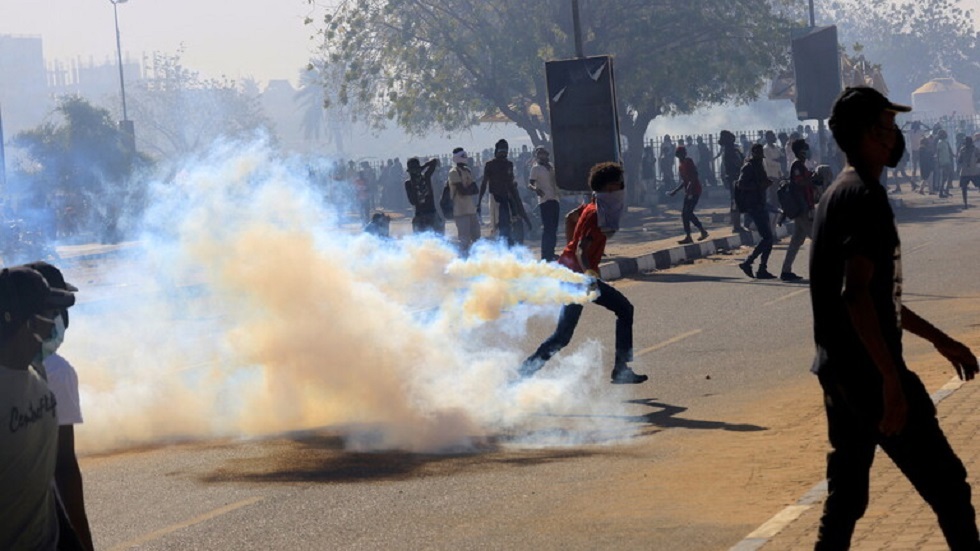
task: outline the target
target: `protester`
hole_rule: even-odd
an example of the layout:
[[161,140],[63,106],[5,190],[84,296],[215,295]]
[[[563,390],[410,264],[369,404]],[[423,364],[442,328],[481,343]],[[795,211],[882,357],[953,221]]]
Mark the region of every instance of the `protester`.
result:
[[[594,194],[594,201],[585,206],[576,224],[573,236],[557,261],[575,272],[587,274],[598,295],[593,302],[613,312],[616,316],[615,359],[610,381],[615,384],[638,384],[647,380],[648,376],[636,374],[628,365],[633,353],[633,306],[620,291],[601,280],[599,267],[607,239],[618,230],[621,216],[625,208],[625,186],[622,167],[616,163],[599,163],[590,170],[589,184]],[[540,370],[547,361],[570,342],[583,310],[583,304],[567,304],[562,307],[557,326],[553,334],[541,344],[534,354],[526,359],[520,369],[521,376],[528,377]]]
[[413,232],[418,233],[430,232],[443,233],[443,220],[436,212],[437,202],[431,180],[433,174],[439,162],[436,158],[431,159],[423,165],[416,156],[407,160],[407,170],[409,174],[409,179],[404,184],[409,203],[415,208],[415,215],[412,220]]
[[[766,205],[766,191],[772,183],[767,176],[763,163],[763,146],[756,144],[751,147],[751,156],[742,166],[739,177],[736,183],[737,193],[740,197],[739,211],[747,214],[756,227],[761,239],[745,261],[739,264],[739,268],[749,277],[754,277],[758,279],[772,279],[776,277],[767,270],[768,261],[773,245],[773,235]],[[759,269],[753,274],[752,266],[756,258],[760,259]]]
[[727,130],[722,130],[719,135],[718,143],[721,148],[719,155],[722,159],[722,180],[725,188],[729,191],[731,198],[730,209],[733,231],[737,232],[744,231],[740,219],[740,214],[735,202],[734,195],[734,184],[739,177],[744,158],[743,154],[737,148],[735,144],[735,135],[731,132]]
[[949,197],[953,179],[954,159],[953,151],[948,141],[946,130],[940,129],[937,133],[937,139],[935,143],[935,157],[936,167],[934,174],[935,187],[938,191],[940,197],[945,198]]
[[40,273],[25,267],[3,269],[0,273],[0,413],[3,417],[0,425],[0,549],[50,550],[56,548],[59,538],[59,524],[54,485],[58,440],[57,400],[42,376],[31,363],[42,351],[42,342],[50,337],[55,323],[53,319],[60,311],[74,304],[74,296],[69,292],[50,288]]
[[964,208],[968,207],[967,197],[968,191],[968,187],[971,182],[978,188],[980,188],[980,151],[979,153],[971,136],[964,137],[963,145],[959,150],[957,154],[957,165],[959,169],[959,184],[961,189],[963,204]]
[[535,151],[535,165],[531,168],[528,187],[535,192],[538,198],[538,204],[542,227],[541,244],[541,260],[552,261],[556,259],[555,251],[560,210],[559,193],[548,150],[539,146]]
[[484,174],[479,193],[478,205],[482,203],[482,198],[489,188],[490,194],[496,203],[496,220],[497,238],[505,240],[508,246],[513,246],[515,243],[512,231],[512,215],[513,211],[512,198],[512,188],[516,189],[516,182],[513,163],[508,160],[509,146],[507,140],[501,139],[495,144],[494,157],[485,164]]
[[798,212],[786,213],[784,207],[784,213],[793,220],[794,230],[784,260],[780,277],[781,281],[797,281],[803,278],[792,271],[792,266],[800,248],[807,237],[812,237],[812,223],[815,204],[814,197],[813,175],[806,164],[810,154],[810,149],[805,140],[800,139],[791,144],[795,159],[790,169],[790,175],[787,191],[794,199],[790,202],[798,207]]
[[700,221],[694,213],[694,211],[702,193],[702,188],[694,162],[687,155],[686,147],[677,147],[675,154],[679,161],[679,167],[678,171],[680,183],[677,188],[673,189],[669,194],[673,196],[682,189],[686,192],[682,209],[682,223],[686,237],[678,243],[687,244],[693,243],[691,235],[691,223],[700,230],[699,242],[707,239],[708,233]]
[[456,226],[461,253],[465,256],[474,242],[480,238],[480,226],[477,211],[476,197],[480,191],[468,166],[469,158],[463,147],[458,147],[453,150],[453,165],[448,174],[448,182],[453,200],[453,216]]
[[966,470],[939,427],[934,405],[919,378],[906,366],[902,353],[902,329],[930,341],[964,380],[972,379],[979,369],[974,352],[922,319],[901,302],[903,278],[899,235],[886,191],[878,180],[885,166],[894,167],[905,151],[904,139],[894,120],[898,112],[908,112],[911,108],[895,104],[870,87],[847,88],[835,102],[829,124],[834,137],[847,159],[847,166],[820,201],[815,218],[810,270],[816,356],[813,365],[823,390],[831,448],[827,461],[828,496],[825,502],[815,549],[822,550],[848,549],[856,522],[863,516],[869,500],[869,473],[878,445],[886,452],[934,511],[951,550],[978,549],[980,545]]
[[[74,425],[83,423],[80,404],[77,373],[74,367],[57,352],[64,339],[69,323],[68,309],[64,309],[54,315],[54,327],[50,336],[42,342],[41,353],[35,360],[35,368],[40,368],[57,402],[58,442],[55,476],[56,489],[73,533],[62,530],[60,536],[63,543],[69,537],[75,536],[84,549],[91,551],[94,547],[84,502],[83,481],[75,450]],[[47,262],[39,261],[24,266],[41,273],[50,288],[74,293],[78,291],[76,287],[66,282],[61,271]],[[41,360],[40,367],[36,361]]]
[[675,185],[675,181],[673,171],[673,160],[675,147],[671,138],[669,135],[665,135],[660,147],[659,164],[661,171],[662,187],[665,191]]
[[698,151],[698,158],[696,165],[698,170],[699,176],[703,181],[705,185],[714,186],[718,185],[714,170],[712,166],[713,156],[710,148],[704,141],[703,137],[699,136],[696,139],[696,147]]

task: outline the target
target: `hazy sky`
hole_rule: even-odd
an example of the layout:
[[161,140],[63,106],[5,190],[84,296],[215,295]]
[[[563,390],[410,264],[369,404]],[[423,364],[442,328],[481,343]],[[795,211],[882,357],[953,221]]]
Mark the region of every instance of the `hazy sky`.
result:
[[[130,0],[119,7],[123,52],[134,58],[157,51],[172,53],[184,44],[186,65],[210,76],[227,75],[234,78],[253,76],[260,80],[288,78],[295,82],[297,73],[307,62],[313,44],[309,39],[312,29],[303,25],[303,18],[313,12],[306,0]],[[109,0],[0,0],[0,34],[39,35],[43,38],[45,55],[48,60],[93,59],[100,61],[114,58],[115,50],[112,7]],[[962,6],[972,9],[980,29],[980,0],[963,0]]]
[[[235,78],[253,76],[260,80],[289,78],[295,82],[298,72],[308,61],[313,43],[309,38],[313,28],[303,25],[303,20],[313,10],[305,0],[130,0],[118,6],[123,55],[135,58],[157,51],[173,53],[183,44],[185,64],[210,76],[226,75]],[[46,60],[93,59],[98,62],[115,58],[115,36],[112,5],[109,0],[0,0],[0,34],[40,35],[43,39]]]

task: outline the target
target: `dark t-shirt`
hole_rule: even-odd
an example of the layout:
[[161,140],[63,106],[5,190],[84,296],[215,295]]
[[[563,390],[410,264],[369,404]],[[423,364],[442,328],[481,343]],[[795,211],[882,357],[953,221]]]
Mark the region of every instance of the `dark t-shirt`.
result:
[[513,163],[505,158],[495,158],[485,163],[484,175],[488,180],[489,193],[495,196],[499,201],[501,197],[509,197],[511,188],[515,180]]
[[427,174],[424,173],[416,178],[409,178],[404,184],[410,203],[415,206],[416,214],[427,214],[434,213],[436,209],[436,204],[433,190],[431,182],[431,173]]
[[903,367],[902,354],[901,304],[902,280],[900,241],[886,190],[878,181],[861,177],[853,168],[847,167],[822,197],[815,215],[810,263],[810,287],[814,319],[814,331],[816,350],[813,371],[832,374],[843,381],[876,376],[877,369],[855,330],[842,295],[846,261],[853,256],[864,256],[873,263],[873,273],[870,285],[870,292],[885,343],[898,366]]

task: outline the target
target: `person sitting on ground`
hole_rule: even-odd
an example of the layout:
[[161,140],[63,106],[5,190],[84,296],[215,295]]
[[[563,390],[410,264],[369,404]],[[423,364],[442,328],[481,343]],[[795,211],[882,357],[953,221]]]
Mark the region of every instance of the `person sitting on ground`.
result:
[[43,341],[50,338],[57,313],[74,304],[74,296],[69,292],[51,288],[39,273],[25,266],[0,270],[0,416],[0,534],[0,549],[55,549],[59,541],[59,521],[54,482],[58,445],[57,399],[43,377],[31,363],[40,354]]
[[678,243],[687,244],[693,243],[691,235],[691,224],[693,223],[700,231],[699,242],[707,239],[708,233],[700,221],[694,213],[694,211],[702,193],[702,187],[700,183],[698,172],[693,160],[689,158],[685,147],[678,146],[675,155],[679,161],[679,167],[678,171],[680,184],[668,194],[673,196],[682,189],[686,192],[682,209],[682,223],[686,237]]

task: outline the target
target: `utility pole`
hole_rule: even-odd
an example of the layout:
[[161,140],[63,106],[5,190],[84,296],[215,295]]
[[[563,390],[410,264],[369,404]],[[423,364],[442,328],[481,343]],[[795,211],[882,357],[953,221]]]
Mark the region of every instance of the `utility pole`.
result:
[[[826,129],[824,120],[822,118],[818,120],[817,142],[819,145],[820,157],[820,161],[822,164],[826,163],[827,155],[827,149],[828,143],[825,139]],[[814,0],[808,0],[809,10],[810,28],[812,29],[816,27],[815,22]]]
[[581,59],[585,57],[583,49],[581,26],[579,6],[579,0],[571,0],[572,7],[573,29],[576,53],[576,57]]
[[2,106],[0,106],[0,195],[6,192],[6,183],[5,150],[2,114]]

